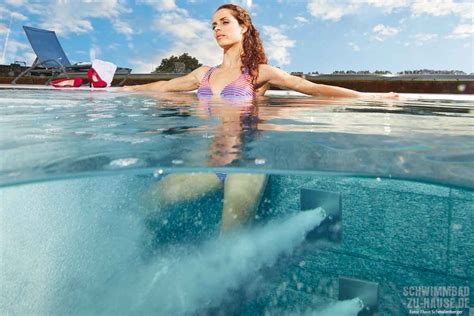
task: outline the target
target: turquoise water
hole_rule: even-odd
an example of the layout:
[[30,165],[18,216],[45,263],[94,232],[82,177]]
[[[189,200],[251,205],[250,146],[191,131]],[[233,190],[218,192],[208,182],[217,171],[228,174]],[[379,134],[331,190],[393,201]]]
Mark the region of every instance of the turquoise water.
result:
[[[356,300],[339,299],[342,291],[339,277],[346,277],[378,283],[378,315],[404,315],[414,311],[450,311],[453,307],[420,306],[420,302],[434,297],[409,291],[416,287],[455,287],[469,291],[445,296],[459,301],[472,299],[474,237],[474,139],[472,135],[474,101],[443,96],[433,99],[418,96],[396,101],[329,100],[291,96],[273,96],[251,104],[200,103],[193,95],[151,95],[86,92],[0,90],[1,148],[0,182],[1,214],[0,310],[5,314],[71,314],[260,315],[355,315],[361,308]],[[249,225],[233,233],[219,235],[224,194],[222,189],[205,194],[194,200],[177,202],[166,208],[156,205],[153,197],[163,179],[174,173],[203,173],[203,177],[211,171],[270,175],[261,202]],[[324,214],[320,210],[302,211],[301,190],[307,188],[340,194],[342,216],[339,239],[327,238],[306,239],[306,233],[324,225]],[[468,308],[458,308],[466,314]]]

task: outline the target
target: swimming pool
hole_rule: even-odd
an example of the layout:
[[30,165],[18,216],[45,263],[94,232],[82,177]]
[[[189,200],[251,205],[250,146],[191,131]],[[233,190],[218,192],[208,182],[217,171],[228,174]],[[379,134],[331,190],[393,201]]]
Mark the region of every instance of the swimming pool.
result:
[[[114,91],[65,91],[0,89],[1,149],[0,181],[1,207],[1,309],[8,314],[38,313],[43,314],[235,314],[356,315],[361,309],[357,296],[371,308],[362,312],[393,316],[426,311],[463,311],[467,316],[474,265],[474,151],[473,122],[474,100],[473,96],[409,95],[400,100],[338,100],[310,98],[274,92],[271,96],[254,103],[200,101],[192,94],[127,94]],[[223,196],[221,189],[190,202],[177,202],[165,212],[155,205],[151,194],[169,174],[211,172],[269,174],[268,183],[252,224],[238,233],[218,236]],[[337,208],[337,220],[329,224],[323,215]],[[320,229],[315,237],[313,228]]]

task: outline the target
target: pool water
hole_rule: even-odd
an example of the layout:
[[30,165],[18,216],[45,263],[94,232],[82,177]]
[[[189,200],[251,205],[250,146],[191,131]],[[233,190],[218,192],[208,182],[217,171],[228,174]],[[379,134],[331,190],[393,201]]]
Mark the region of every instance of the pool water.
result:
[[[474,99],[470,97],[408,95],[399,100],[337,100],[277,95],[253,102],[198,101],[193,94],[142,95],[113,92],[16,90],[0,89],[1,136],[0,206],[0,311],[4,314],[78,314],[247,315],[349,315],[364,314],[397,315],[458,311],[468,316],[474,275],[474,138],[472,134]],[[213,173],[268,175],[268,181],[252,222],[233,232],[220,234],[224,193],[222,189],[203,194],[197,198],[162,207],[153,199],[163,180],[173,174],[197,174],[203,178]],[[340,217],[328,225],[328,214],[336,202]],[[445,294],[420,291],[421,287],[437,290],[450,290]],[[191,187],[197,190],[200,183],[190,176]],[[363,309],[358,298],[368,305],[375,298],[376,304]],[[347,279],[358,280],[348,286]],[[377,291],[367,290],[375,284]]]

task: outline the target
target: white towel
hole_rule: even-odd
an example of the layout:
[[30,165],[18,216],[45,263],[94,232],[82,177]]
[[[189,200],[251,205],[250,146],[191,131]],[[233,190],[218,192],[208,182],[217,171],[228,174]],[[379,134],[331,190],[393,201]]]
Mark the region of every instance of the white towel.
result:
[[107,83],[107,87],[110,87],[117,67],[116,65],[110,62],[105,61],[97,59],[92,60],[92,68],[94,69],[101,79]]

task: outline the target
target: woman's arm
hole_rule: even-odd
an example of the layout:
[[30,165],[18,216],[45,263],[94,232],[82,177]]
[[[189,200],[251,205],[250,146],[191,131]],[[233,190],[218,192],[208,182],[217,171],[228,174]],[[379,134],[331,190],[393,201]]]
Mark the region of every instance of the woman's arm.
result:
[[[305,79],[291,75],[275,67],[268,65],[260,65],[259,70],[259,80],[260,84],[268,83],[296,91],[313,96],[336,97],[362,97],[366,94],[356,91],[339,87],[313,83]],[[387,94],[392,97],[396,96],[396,94]]]
[[124,91],[146,91],[169,92],[182,92],[196,90],[199,86],[200,81],[202,77],[209,68],[208,66],[203,66],[196,69],[190,73],[184,76],[172,79],[168,81],[159,81],[147,84],[131,86],[125,86],[121,89]]

